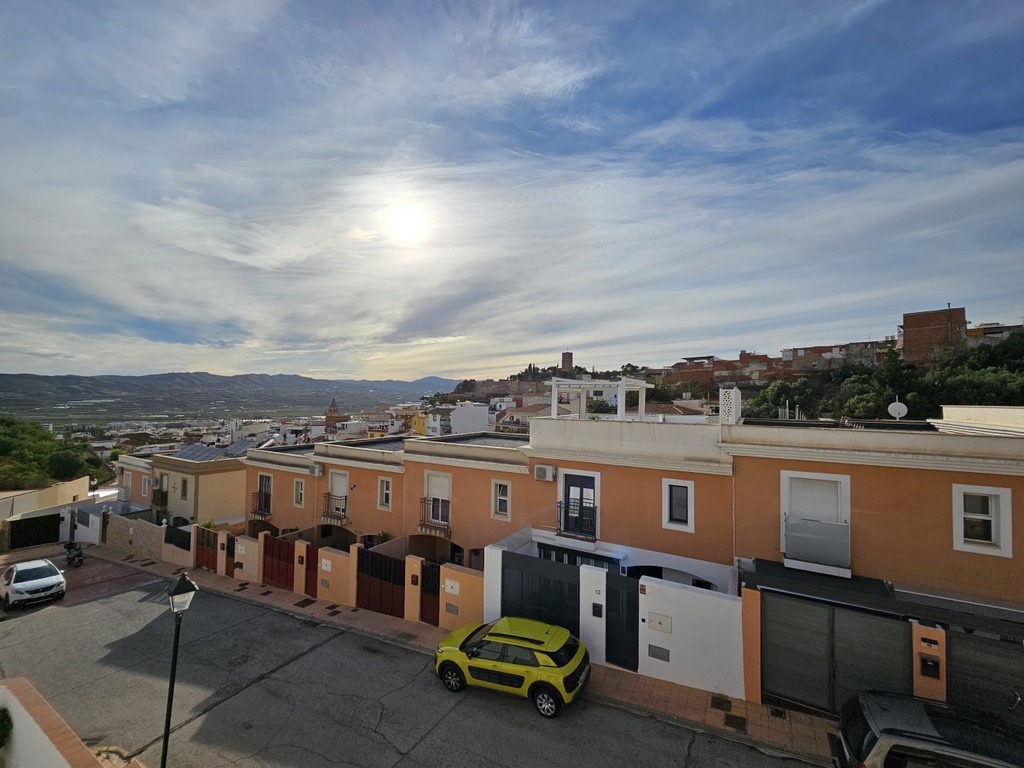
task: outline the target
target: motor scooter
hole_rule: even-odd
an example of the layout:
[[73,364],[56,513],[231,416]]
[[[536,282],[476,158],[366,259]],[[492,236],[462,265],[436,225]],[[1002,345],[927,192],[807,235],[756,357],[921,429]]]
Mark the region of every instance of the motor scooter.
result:
[[76,568],[82,565],[84,561],[84,557],[81,545],[77,542],[66,542],[64,546],[67,564]]

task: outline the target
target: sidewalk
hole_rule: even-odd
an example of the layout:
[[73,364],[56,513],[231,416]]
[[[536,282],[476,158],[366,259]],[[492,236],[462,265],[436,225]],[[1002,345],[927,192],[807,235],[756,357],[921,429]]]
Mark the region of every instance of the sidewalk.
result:
[[[827,718],[765,706],[642,676],[611,666],[594,664],[586,698],[749,744],[765,750],[783,752],[817,765],[830,766],[829,734],[834,733],[834,723]],[[266,585],[244,582],[197,568],[187,573],[201,590],[222,594],[284,612],[302,619],[340,627],[358,634],[376,638],[420,653],[431,654],[447,631],[425,624],[408,622],[391,616],[329,603]],[[183,570],[172,564],[142,559],[111,550],[104,546],[86,546],[86,557],[95,557],[148,572],[170,580]],[[38,557],[63,558],[63,550],[59,544],[0,555],[0,568],[8,561]]]

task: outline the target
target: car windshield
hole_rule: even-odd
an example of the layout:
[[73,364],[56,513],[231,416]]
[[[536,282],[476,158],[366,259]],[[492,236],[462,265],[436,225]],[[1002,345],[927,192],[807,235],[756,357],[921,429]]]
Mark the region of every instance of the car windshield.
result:
[[472,633],[466,639],[461,645],[460,648],[465,649],[483,639],[493,626],[493,623],[480,626]]
[[13,579],[14,583],[24,583],[58,575],[59,571],[53,566],[48,564],[17,570]]
[[564,667],[568,665],[575,656],[579,649],[579,640],[575,637],[570,635],[568,640],[559,650],[547,653],[557,667]]

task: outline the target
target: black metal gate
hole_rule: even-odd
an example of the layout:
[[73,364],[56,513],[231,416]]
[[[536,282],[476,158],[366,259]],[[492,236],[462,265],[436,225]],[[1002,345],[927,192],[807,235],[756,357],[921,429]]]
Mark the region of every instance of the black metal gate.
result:
[[762,592],[762,686],[764,695],[835,713],[849,697],[863,690],[879,690],[904,694],[912,694],[911,641],[910,623],[900,618],[847,609],[825,603]]
[[520,554],[505,552],[502,556],[502,590],[501,611],[503,616],[518,616],[536,619],[564,627],[578,637],[580,629],[579,571],[576,566],[552,562]]
[[[10,536],[9,549],[16,549],[52,543],[60,541],[60,513],[11,520],[9,524]],[[74,515],[73,511],[68,514]]]
[[606,588],[606,660],[611,664],[634,671],[638,671],[639,649],[639,579],[628,577],[609,571],[607,575]]
[[420,620],[438,627],[439,624],[440,582],[440,564],[425,561],[422,566],[422,578],[420,604]]
[[952,629],[947,633],[948,677],[947,700],[954,706],[987,713],[1024,732],[1024,645],[1019,637],[1003,639],[981,635],[977,632],[970,634]]
[[398,617],[404,618],[405,559],[392,557],[360,548],[358,552],[357,607]]

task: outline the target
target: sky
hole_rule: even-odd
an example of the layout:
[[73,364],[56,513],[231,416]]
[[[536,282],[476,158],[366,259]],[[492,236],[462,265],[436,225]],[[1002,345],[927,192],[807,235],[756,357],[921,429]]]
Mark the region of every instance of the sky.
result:
[[556,365],[566,350],[586,369],[613,370],[627,363],[663,368],[691,355],[736,358],[740,350],[776,355],[785,348],[869,340],[895,334],[903,313],[963,306],[970,321],[1020,324],[1024,318],[1024,4],[1020,0],[573,2],[174,1],[33,0],[0,3],[0,372],[85,375],[204,371],[220,374],[287,373],[326,379],[504,378],[532,365]]

